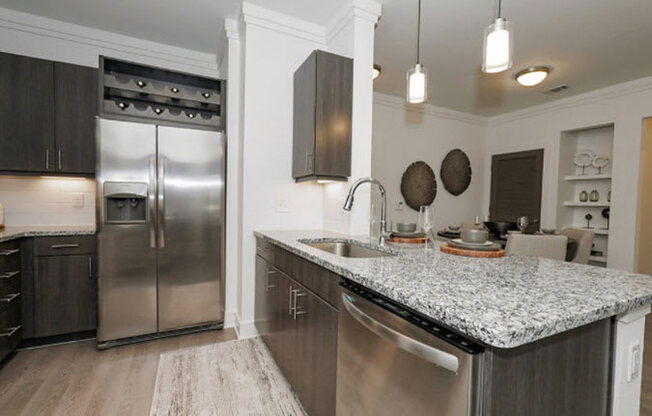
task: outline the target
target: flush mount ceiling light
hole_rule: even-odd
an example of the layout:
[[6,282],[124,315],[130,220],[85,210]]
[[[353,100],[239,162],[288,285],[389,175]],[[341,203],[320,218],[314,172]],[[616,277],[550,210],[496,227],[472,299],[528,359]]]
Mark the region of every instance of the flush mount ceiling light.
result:
[[372,75],[374,81],[376,79],[380,76],[381,72],[381,68],[379,65],[375,64],[373,66]]
[[484,32],[483,58],[482,63],[482,71],[486,73],[496,73],[504,71],[512,67],[513,47],[513,35],[512,24],[501,16],[502,6],[502,0],[498,0],[498,10],[497,17],[492,24],[487,27]]
[[533,66],[522,70],[518,72],[514,75],[514,79],[523,87],[533,87],[539,84],[545,80],[549,74],[551,70],[551,68],[547,66]]
[[427,98],[427,76],[425,67],[420,64],[420,34],[421,12],[421,0],[419,0],[418,3],[417,39],[416,48],[416,63],[414,67],[409,69],[407,73],[407,94],[406,98],[408,102],[413,104],[426,102]]

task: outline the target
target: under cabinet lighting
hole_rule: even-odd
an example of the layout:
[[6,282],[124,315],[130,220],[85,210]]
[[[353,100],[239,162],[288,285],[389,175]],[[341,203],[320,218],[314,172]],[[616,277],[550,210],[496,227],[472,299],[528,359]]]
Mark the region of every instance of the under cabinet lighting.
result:
[[375,64],[373,66],[372,75],[372,79],[374,80],[378,78],[380,76],[381,72],[381,68],[379,65]]

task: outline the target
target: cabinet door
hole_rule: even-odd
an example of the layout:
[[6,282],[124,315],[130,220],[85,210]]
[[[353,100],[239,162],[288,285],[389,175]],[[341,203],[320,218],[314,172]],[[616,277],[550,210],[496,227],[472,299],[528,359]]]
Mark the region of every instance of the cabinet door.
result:
[[0,171],[49,172],[53,172],[55,167],[54,163],[53,106],[53,62],[10,54],[0,53],[0,143]]
[[317,56],[316,104],[315,111],[315,147],[314,170],[315,175],[346,177],[350,176],[351,164],[352,110],[353,60],[319,50]]
[[309,415],[335,415],[336,399],[337,333],[338,315],[337,311],[318,297],[300,287],[296,303],[297,313],[295,324],[297,328],[295,359],[301,364],[298,368],[298,381],[293,386]]
[[54,93],[55,135],[56,151],[54,155],[57,171],[67,173],[93,174],[95,170],[95,117],[97,113],[98,100],[97,93],[97,70],[98,69],[56,62],[54,66]]
[[35,315],[35,327],[36,337],[42,337],[93,330],[97,327],[97,304],[95,262],[95,256],[59,256],[35,257],[34,285],[35,299],[34,305]]
[[315,134],[315,111],[316,91],[317,55],[315,51],[296,71],[294,75],[293,140],[293,178],[299,178],[314,175]]

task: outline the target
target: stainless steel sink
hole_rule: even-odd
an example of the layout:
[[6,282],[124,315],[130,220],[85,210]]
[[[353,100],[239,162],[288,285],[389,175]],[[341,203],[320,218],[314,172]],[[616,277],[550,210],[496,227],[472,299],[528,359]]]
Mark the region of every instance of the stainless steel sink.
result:
[[350,242],[344,241],[334,241],[332,242],[308,243],[303,243],[310,246],[338,256],[350,258],[369,258],[391,256],[394,254],[370,248]]

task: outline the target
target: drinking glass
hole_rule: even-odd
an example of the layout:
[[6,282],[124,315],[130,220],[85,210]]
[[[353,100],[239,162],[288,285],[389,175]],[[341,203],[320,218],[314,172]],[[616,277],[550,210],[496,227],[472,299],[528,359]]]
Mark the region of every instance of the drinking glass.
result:
[[[421,206],[419,211],[418,224],[425,234],[426,239],[430,238],[430,232],[434,225],[433,210],[430,206]],[[425,249],[428,251],[429,247],[427,240],[425,244]]]
[[522,233],[524,233],[525,229],[527,228],[529,224],[529,220],[528,217],[524,216],[522,216],[517,218],[517,226],[521,232]]

